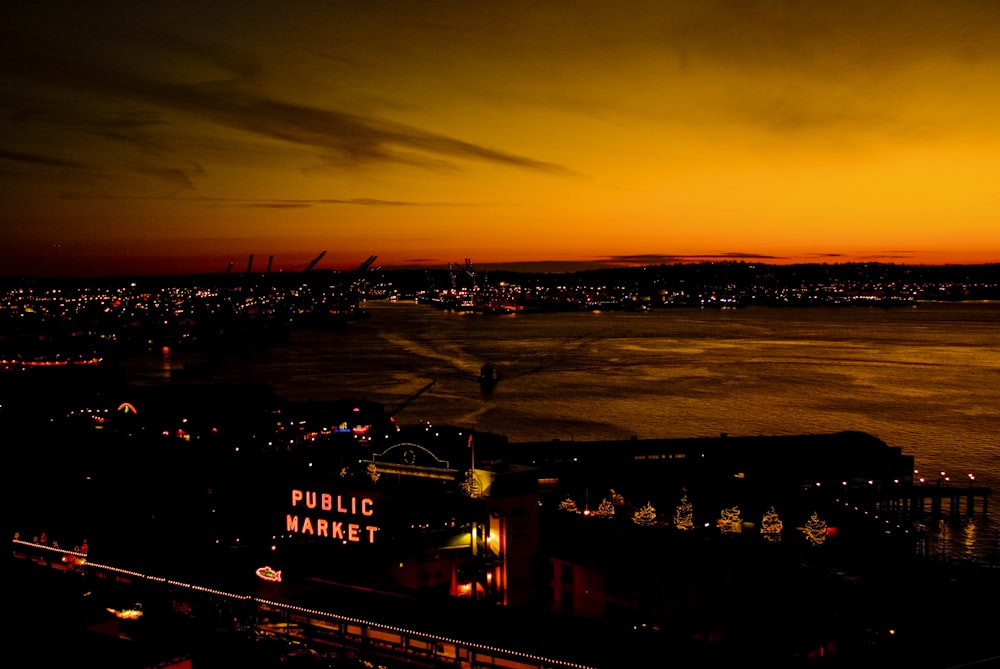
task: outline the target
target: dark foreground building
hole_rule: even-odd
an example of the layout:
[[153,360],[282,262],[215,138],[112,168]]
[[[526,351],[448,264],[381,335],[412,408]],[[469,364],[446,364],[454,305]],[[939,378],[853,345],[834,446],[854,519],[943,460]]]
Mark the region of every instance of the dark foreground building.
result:
[[[14,529],[22,540],[89,546],[80,571],[92,560],[214,588],[325,607],[381,622],[512,647],[595,667],[620,667],[623,659],[649,652],[676,659],[753,659],[779,663],[906,657],[924,625],[908,598],[926,562],[919,534],[904,513],[914,465],[911,457],[869,435],[849,432],[823,435],[597,442],[509,443],[504,437],[445,426],[397,426],[388,414],[364,403],[286,403],[259,389],[204,387],[131,393],[38,423],[29,438],[35,446],[15,479]],[[188,602],[174,600],[173,614],[190,615]]]

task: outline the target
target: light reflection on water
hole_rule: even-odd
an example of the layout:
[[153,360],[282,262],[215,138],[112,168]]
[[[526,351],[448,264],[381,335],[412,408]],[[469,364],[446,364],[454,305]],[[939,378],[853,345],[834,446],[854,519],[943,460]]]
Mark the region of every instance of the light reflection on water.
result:
[[961,543],[963,550],[961,557],[970,559],[975,557],[975,551],[977,544],[977,527],[975,519],[969,519],[965,521],[961,534]]

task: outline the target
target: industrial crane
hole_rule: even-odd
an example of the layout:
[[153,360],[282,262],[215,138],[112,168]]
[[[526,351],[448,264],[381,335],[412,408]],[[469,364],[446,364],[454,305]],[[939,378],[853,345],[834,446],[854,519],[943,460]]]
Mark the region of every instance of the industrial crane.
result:
[[471,260],[470,258],[465,258],[465,270],[467,274],[470,278],[472,282],[473,291],[477,288],[476,278],[476,274],[473,270]]
[[325,256],[327,250],[323,250],[318,256],[311,261],[303,271],[307,272],[314,268],[317,263]]
[[362,289],[362,285],[365,279],[364,273],[373,263],[378,256],[372,255],[362,262],[356,270],[348,275],[349,288],[354,291],[358,291]]

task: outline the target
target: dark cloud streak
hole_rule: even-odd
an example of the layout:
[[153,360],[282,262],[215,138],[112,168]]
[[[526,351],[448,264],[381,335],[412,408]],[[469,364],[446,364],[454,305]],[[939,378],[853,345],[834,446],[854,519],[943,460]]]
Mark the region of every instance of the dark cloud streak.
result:
[[[135,165],[132,169],[141,174],[153,177],[169,184],[180,190],[194,190],[195,186],[192,176],[186,171],[182,169],[147,165]],[[201,173],[201,168],[197,166],[193,166],[190,171],[195,174]]]
[[420,202],[392,201],[367,198],[356,198],[352,199],[327,199],[305,200],[286,200],[262,202],[240,202],[244,206],[258,208],[305,208],[313,206],[330,205],[339,205],[373,207],[414,207],[437,206],[449,206],[442,203],[430,202],[426,203]]
[[649,254],[609,256],[599,261],[606,264],[619,265],[648,265],[699,262],[711,262],[723,260],[783,260],[781,256],[740,252],[723,252],[725,253],[689,255],[685,254],[673,255]]
[[5,160],[42,166],[66,168],[79,169],[89,169],[88,165],[84,163],[60,158],[56,158],[39,154],[34,154],[16,151],[6,150],[0,150],[0,159]]
[[[325,109],[248,92],[237,84],[255,68],[236,66],[232,79],[222,82],[184,84],[166,82],[121,68],[56,57],[50,54],[26,53],[9,44],[0,48],[0,55],[7,66],[0,65],[0,73],[30,79],[37,85],[82,90],[115,105],[150,105],[179,112],[229,128],[249,132],[264,138],[283,141],[360,165],[382,162],[420,164],[420,154],[428,154],[432,159],[473,160],[546,173],[569,175],[571,171],[562,166],[498,150],[378,118],[361,116],[333,109]],[[123,117],[122,130],[136,127],[135,119]],[[228,57],[222,64],[231,66],[237,59]],[[110,134],[106,119],[100,125]]]

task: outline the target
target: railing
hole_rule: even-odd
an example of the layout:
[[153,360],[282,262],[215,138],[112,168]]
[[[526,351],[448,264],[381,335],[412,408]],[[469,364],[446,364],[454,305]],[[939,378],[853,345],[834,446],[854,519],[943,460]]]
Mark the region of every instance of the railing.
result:
[[83,573],[91,571],[109,574],[117,581],[125,584],[140,582],[183,589],[244,604],[253,604],[257,611],[256,627],[266,630],[276,616],[284,626],[295,625],[320,641],[370,649],[399,658],[420,658],[439,666],[454,666],[463,669],[481,668],[486,669],[595,669],[586,665],[438,635],[248,595],[230,592],[90,561],[87,554],[57,548],[39,543],[13,539],[14,557],[32,561],[44,566]]

